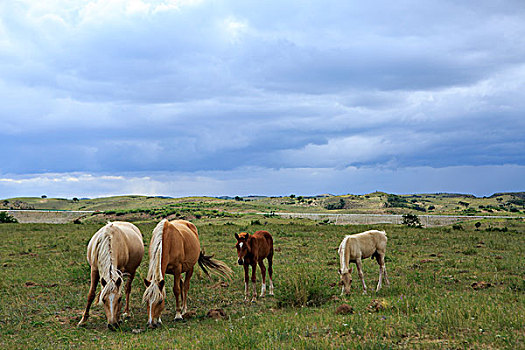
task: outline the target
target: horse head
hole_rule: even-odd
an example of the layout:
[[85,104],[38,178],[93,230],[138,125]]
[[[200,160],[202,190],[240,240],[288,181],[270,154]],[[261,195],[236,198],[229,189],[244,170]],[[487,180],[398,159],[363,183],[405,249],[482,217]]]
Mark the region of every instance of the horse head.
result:
[[121,276],[118,276],[116,280],[111,279],[107,281],[103,278],[100,280],[102,287],[99,297],[99,304],[104,306],[105,311],[107,319],[108,327],[111,330],[116,330],[119,324],[120,312],[122,298],[121,287],[123,280]]
[[237,241],[236,247],[238,255],[238,262],[239,266],[244,264],[247,257],[246,257],[251,251],[250,233],[243,232],[239,234],[235,233],[235,237]]
[[341,295],[345,294],[349,294],[351,290],[352,279],[352,275],[351,274],[352,270],[350,269],[351,270],[345,269],[347,270],[343,271],[340,269],[338,271],[340,275],[340,279],[341,279],[340,283],[342,287]]
[[163,279],[160,281],[154,282],[144,279],[146,290],[143,297],[143,301],[147,304],[148,322],[148,328],[155,328],[161,325],[162,323],[160,316],[165,306],[166,291],[165,290],[165,280]]

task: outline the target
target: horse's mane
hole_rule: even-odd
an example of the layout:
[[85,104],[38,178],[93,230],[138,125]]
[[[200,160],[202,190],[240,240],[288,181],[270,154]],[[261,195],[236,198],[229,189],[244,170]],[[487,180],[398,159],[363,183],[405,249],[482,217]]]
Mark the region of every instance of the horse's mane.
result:
[[106,285],[102,287],[98,300],[100,304],[102,304],[105,296],[114,291],[118,291],[118,287],[116,284],[116,280],[120,277],[122,277],[122,273],[115,267],[113,261],[112,246],[111,242],[115,228],[111,222],[107,222],[109,223],[101,229],[101,232],[98,236],[91,251],[91,260],[97,267],[100,274],[100,278],[104,278]]
[[347,242],[351,235],[347,235],[343,240],[340,245],[338,251],[340,257],[341,273],[342,274],[348,272],[348,268],[346,258],[346,248]]
[[153,231],[150,249],[151,254],[150,255],[149,267],[147,276],[147,280],[151,282],[144,292],[143,299],[144,302],[150,301],[150,302],[154,303],[163,299],[166,297],[165,287],[161,291],[157,283],[163,279],[161,267],[162,251],[162,239],[164,226],[168,219],[164,219],[159,222]]

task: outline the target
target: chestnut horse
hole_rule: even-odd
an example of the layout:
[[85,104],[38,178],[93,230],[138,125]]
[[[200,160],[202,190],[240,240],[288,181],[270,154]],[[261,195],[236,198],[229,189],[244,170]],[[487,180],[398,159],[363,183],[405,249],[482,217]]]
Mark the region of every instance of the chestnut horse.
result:
[[244,266],[245,282],[245,301],[248,301],[249,289],[249,266],[252,266],[252,275],[251,279],[253,284],[252,302],[255,302],[257,297],[256,286],[256,267],[258,263],[261,270],[262,280],[262,284],[260,297],[264,297],[266,290],[266,269],[263,261],[266,257],[268,261],[269,283],[269,295],[274,295],[273,290],[274,287],[272,279],[273,269],[273,239],[270,233],[266,231],[256,231],[253,235],[243,232],[239,234],[234,234],[237,241],[236,247],[238,255],[238,264]]
[[[154,328],[162,324],[160,316],[164,308],[166,296],[165,279],[165,273],[174,275],[174,284],[173,289],[176,299],[176,311],[175,320],[182,320],[182,316],[187,310],[187,297],[194,266],[197,262],[204,272],[209,275],[207,267],[213,272],[230,278],[232,270],[224,263],[207,256],[201,251],[197,228],[193,223],[183,220],[168,221],[164,219],[154,228],[149,249],[149,268],[147,277],[144,281],[146,289],[142,300],[147,304],[148,320],[148,327]],[[186,274],[183,283],[181,277],[182,273]]]
[[118,325],[121,305],[121,288],[124,274],[129,276],[125,287],[126,301],[124,317],[129,314],[130,291],[137,267],[141,264],[144,253],[144,246],[141,232],[135,225],[125,222],[110,222],[95,233],[87,245],[87,260],[91,267],[91,284],[87,299],[87,305],[78,326],[83,325],[89,317],[89,309],[95,297],[97,285],[100,279],[102,289],[99,294],[98,303],[104,306],[109,329],[115,330]]

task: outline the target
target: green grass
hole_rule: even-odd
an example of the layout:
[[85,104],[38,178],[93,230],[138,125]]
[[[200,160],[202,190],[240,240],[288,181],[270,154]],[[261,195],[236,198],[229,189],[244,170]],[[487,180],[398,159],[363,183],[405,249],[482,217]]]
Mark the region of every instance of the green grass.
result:
[[[235,271],[234,280],[223,287],[216,278],[209,280],[200,272],[193,276],[188,307],[197,314],[183,323],[174,323],[175,309],[171,276],[167,277],[168,294],[167,307],[163,315],[163,328],[147,331],[145,306],[140,303],[144,289],[141,281],[147,271],[147,255],[133,284],[131,305],[132,315],[118,332],[107,331],[103,308],[92,306],[91,316],[85,329],[75,327],[83,311],[89,286],[89,268],[85,259],[86,242],[101,225],[0,224],[0,348],[98,348],[149,349],[158,348],[233,349],[256,348],[310,349],[325,348],[342,349],[441,348],[523,348],[525,333],[525,289],[523,263],[525,252],[525,223],[521,220],[484,221],[478,232],[472,223],[463,223],[464,230],[453,230],[449,227],[420,229],[392,225],[358,226],[316,225],[310,221],[270,219],[267,225],[251,225],[251,220],[228,218],[228,221],[197,220],[202,246],[207,252],[228,263]],[[385,229],[389,237],[386,264],[392,286],[374,293],[379,271],[375,261],[365,260],[364,267],[369,294],[364,296],[355,270],[351,296],[339,297],[337,247],[345,234],[360,232],[371,228]],[[244,285],[242,268],[236,265],[234,232],[253,231],[264,228],[273,234],[276,250],[274,261],[275,297],[268,297],[252,304],[243,302]],[[222,307],[228,315],[227,319],[217,321],[206,317],[207,310]],[[344,302],[354,307],[354,314],[336,315],[335,309]],[[138,224],[148,244],[155,223]],[[380,299],[386,307],[380,310],[368,308],[373,299]],[[490,288],[475,290],[471,284],[482,281],[490,284]],[[494,227],[506,227],[507,231],[493,230]]]

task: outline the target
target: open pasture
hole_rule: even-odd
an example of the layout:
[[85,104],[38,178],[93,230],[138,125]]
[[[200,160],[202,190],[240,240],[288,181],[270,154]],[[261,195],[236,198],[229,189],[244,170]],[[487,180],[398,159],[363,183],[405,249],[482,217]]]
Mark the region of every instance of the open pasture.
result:
[[[145,288],[142,282],[147,272],[147,253],[138,271],[132,288],[131,305],[132,317],[124,322],[118,332],[107,330],[103,307],[92,306],[91,317],[84,328],[76,328],[84,307],[89,286],[89,268],[85,256],[87,242],[101,225],[4,224],[0,224],[0,348],[170,348],[222,348],[226,349],[249,348],[341,348],[383,349],[396,348],[523,348],[525,335],[525,284],[524,280],[525,224],[522,220],[484,221],[478,231],[472,223],[465,223],[460,231],[449,227],[418,229],[394,225],[356,225],[348,226],[318,225],[314,222],[273,219],[268,225],[253,225],[243,221],[220,223],[194,221],[199,230],[202,248],[227,264],[235,271],[234,280],[225,282],[215,277],[210,280],[196,270],[190,289],[188,306],[192,316],[184,321],[175,323],[175,302],[172,290],[173,276],[167,275],[167,302],[161,329],[146,330],[146,309],[141,300]],[[340,298],[337,248],[345,234],[361,232],[369,229],[386,230],[388,237],[386,264],[391,285],[376,293],[372,290],[378,279],[378,263],[367,259],[363,264],[369,295],[364,295],[354,268],[352,294]],[[261,229],[272,232],[275,246],[274,265],[275,297],[267,297],[254,303],[244,303],[243,267],[237,265],[234,234],[243,231],[253,232]],[[137,224],[142,231],[147,249],[155,223]],[[206,316],[209,309],[224,309],[226,317],[216,320]],[[345,302],[354,311],[346,314],[335,314],[336,308]],[[258,291],[260,291],[260,276],[258,272]]]

